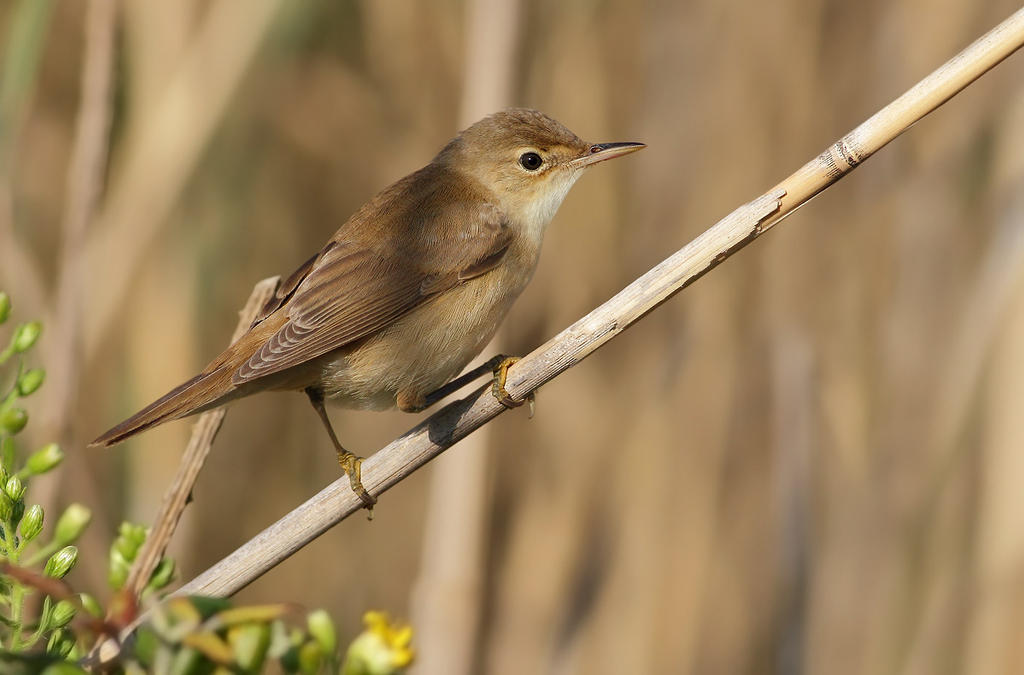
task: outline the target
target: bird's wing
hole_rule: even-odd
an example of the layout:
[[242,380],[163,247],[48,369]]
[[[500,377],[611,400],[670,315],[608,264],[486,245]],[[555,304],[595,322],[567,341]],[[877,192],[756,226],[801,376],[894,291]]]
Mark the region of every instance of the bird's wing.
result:
[[[390,241],[362,242],[346,238],[344,228],[312,263],[306,262],[304,277],[296,283],[293,276],[289,280],[293,289],[274,311],[286,312],[287,320],[232,376],[233,384],[239,384],[285,370],[379,331],[430,297],[489,271],[498,265],[508,249],[513,234],[496,207],[469,202],[456,202],[431,211],[430,215]],[[443,251],[443,255],[422,255],[425,250],[434,252]]]
[[251,324],[250,329],[261,323],[276,311],[293,296],[299,285],[313,268],[320,257],[322,252],[314,255],[296,269],[290,276],[280,283],[274,295],[269,298]]

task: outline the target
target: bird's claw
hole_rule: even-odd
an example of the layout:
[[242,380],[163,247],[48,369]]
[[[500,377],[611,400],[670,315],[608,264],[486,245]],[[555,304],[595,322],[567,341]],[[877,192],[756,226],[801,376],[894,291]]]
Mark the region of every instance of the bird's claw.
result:
[[529,403],[529,416],[532,420],[535,410],[535,392],[530,392],[522,399],[518,400],[514,399],[505,388],[508,368],[520,360],[520,357],[498,355],[491,360],[493,373],[492,388],[492,395],[504,406],[509,409],[518,407],[527,402]]
[[338,460],[341,467],[349,478],[352,489],[362,502],[364,507],[369,511],[369,518],[372,519],[373,512],[373,508],[377,501],[374,497],[370,495],[361,482],[361,466],[363,459],[347,451],[338,452]]

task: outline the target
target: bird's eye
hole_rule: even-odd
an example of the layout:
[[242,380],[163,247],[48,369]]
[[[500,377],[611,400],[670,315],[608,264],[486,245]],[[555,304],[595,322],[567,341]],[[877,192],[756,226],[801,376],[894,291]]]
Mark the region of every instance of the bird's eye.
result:
[[543,161],[540,155],[535,152],[527,152],[520,155],[519,162],[523,168],[529,171],[537,171],[541,166]]

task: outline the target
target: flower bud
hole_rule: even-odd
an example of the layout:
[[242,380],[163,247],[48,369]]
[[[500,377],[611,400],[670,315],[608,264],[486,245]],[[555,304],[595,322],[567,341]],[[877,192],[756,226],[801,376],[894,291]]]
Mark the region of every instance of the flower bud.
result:
[[50,625],[51,629],[64,627],[73,619],[76,613],[76,607],[69,600],[61,600],[55,606],[51,614]]
[[120,552],[112,547],[109,558],[108,583],[111,589],[116,590],[120,590],[124,587],[130,572],[131,563],[126,560]]
[[50,577],[60,579],[67,575],[77,562],[78,554],[78,549],[74,546],[66,546],[51,556],[47,562],[44,569],[44,574]]
[[0,490],[0,521],[9,522],[14,512],[15,503],[10,498],[3,490]]
[[25,505],[24,501],[20,499],[12,502],[11,514],[9,518],[8,522],[12,528],[17,528],[21,520],[25,510]]
[[19,377],[17,383],[17,389],[20,397],[26,397],[37,391],[42,384],[45,378],[45,371],[37,368],[28,370]]
[[59,630],[52,632],[47,644],[46,651],[47,655],[54,656],[63,660],[71,651],[75,645],[75,640],[73,635],[68,630]]
[[32,347],[38,339],[42,329],[41,323],[35,321],[19,325],[16,330],[12,342],[15,353],[23,353]]
[[138,552],[139,547],[137,536],[139,527],[128,522],[123,522],[119,529],[119,534],[111,546],[109,556],[108,581],[111,588],[118,590],[122,588],[127,580],[133,562]]
[[80,593],[79,598],[82,606],[88,613],[94,617],[99,618],[103,617],[103,609],[96,599],[92,596],[86,593]]
[[116,549],[129,563],[135,560],[139,550],[144,543],[147,535],[145,527],[125,521],[119,526],[119,533],[112,546],[112,548]]
[[64,458],[64,451],[55,443],[49,443],[38,450],[28,457],[25,466],[26,471],[31,475],[38,475],[43,474],[51,470],[60,464]]
[[129,564],[133,562],[138,552],[139,547],[129,538],[119,536],[112,544],[112,550],[120,556]]
[[11,307],[11,302],[7,292],[0,291],[0,324],[3,324],[9,318]]
[[4,490],[9,497],[14,501],[20,500],[24,493],[25,488],[22,482],[18,476],[14,475],[9,477],[4,487]]
[[12,407],[0,413],[0,430],[13,435],[18,433],[24,428],[28,421],[28,416],[25,410],[17,407]]
[[24,501],[21,498],[24,493],[25,489],[20,479],[16,476],[11,476],[3,488],[3,492],[6,498],[10,500],[9,505],[9,512],[6,502],[3,509],[6,516],[5,520],[13,527],[17,527],[24,513],[25,507]]
[[26,511],[20,523],[20,530],[22,538],[26,541],[32,541],[41,531],[43,526],[44,514],[43,508],[39,505],[35,504]]
[[55,530],[54,540],[57,545],[64,545],[73,542],[80,536],[91,520],[91,511],[86,507],[77,503],[73,503],[64,511],[58,520]]
[[326,611],[322,610],[317,610],[308,614],[307,621],[307,626],[309,634],[316,640],[323,654],[329,658],[334,656],[337,646],[337,641],[335,627],[330,617]]

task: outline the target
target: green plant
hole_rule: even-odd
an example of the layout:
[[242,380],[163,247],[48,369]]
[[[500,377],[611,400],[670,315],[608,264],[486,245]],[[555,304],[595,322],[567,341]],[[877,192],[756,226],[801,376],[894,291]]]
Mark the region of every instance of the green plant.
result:
[[[0,353],[0,496],[0,558],[5,572],[0,578],[0,644],[5,651],[12,653],[28,652],[43,644],[47,653],[60,658],[70,655],[75,643],[65,638],[67,626],[74,617],[81,603],[44,593],[37,613],[28,610],[35,605],[33,597],[39,589],[20,575],[8,573],[13,569],[30,568],[43,564],[42,577],[48,579],[61,579],[77,564],[78,552],[73,543],[83,532],[91,517],[89,509],[74,503],[61,514],[48,540],[41,539],[45,518],[41,505],[26,503],[27,490],[32,479],[57,467],[63,459],[63,452],[56,444],[50,443],[30,454],[23,463],[18,463],[15,437],[25,429],[29,415],[19,403],[39,390],[46,378],[42,368],[26,368],[25,357],[38,340],[42,327],[37,321],[16,326],[7,345]],[[5,324],[11,314],[11,302],[6,293],[0,292],[0,324]]]
[[[96,640],[114,640],[138,612],[137,600],[123,590],[130,571],[149,533],[143,525],[125,522],[120,527],[109,553],[108,580],[114,593],[106,609],[92,595],[73,593],[62,580],[79,560],[75,543],[91,520],[90,510],[81,504],[71,504],[62,512],[48,538],[41,538],[45,523],[44,509],[27,498],[31,480],[60,466],[65,454],[55,443],[46,444],[19,462],[16,438],[28,424],[28,414],[20,402],[40,389],[46,377],[42,368],[26,368],[25,357],[39,338],[43,326],[37,322],[18,324],[0,355],[0,672],[6,674],[72,675],[86,672],[87,656]],[[332,620],[322,609],[305,615],[303,624],[297,625],[294,608],[284,604],[235,607],[223,599],[189,597],[169,599],[152,605],[149,618],[125,644],[117,645],[116,656],[102,667],[105,672],[134,674],[147,673],[259,673],[273,661],[279,670],[306,675],[325,672],[347,675],[397,675],[412,661],[411,628],[392,624],[383,612],[366,612],[366,630],[351,643],[342,660]],[[164,557],[151,574],[142,598],[153,598],[171,582],[175,567],[172,559]],[[0,326],[6,323],[11,313],[11,299],[0,290]]]
[[117,663],[127,673],[172,672],[187,675],[202,673],[259,673],[272,662],[279,671],[309,675],[324,672],[345,675],[398,675],[412,661],[413,653],[409,645],[411,628],[393,625],[382,612],[369,612],[363,617],[367,627],[350,645],[343,660],[339,653],[334,624],[325,611],[317,610],[305,616],[305,626],[294,621],[300,616],[289,605],[279,604],[233,607],[228,600],[196,597],[169,599],[153,609],[151,619],[138,630],[135,638],[122,653]]

